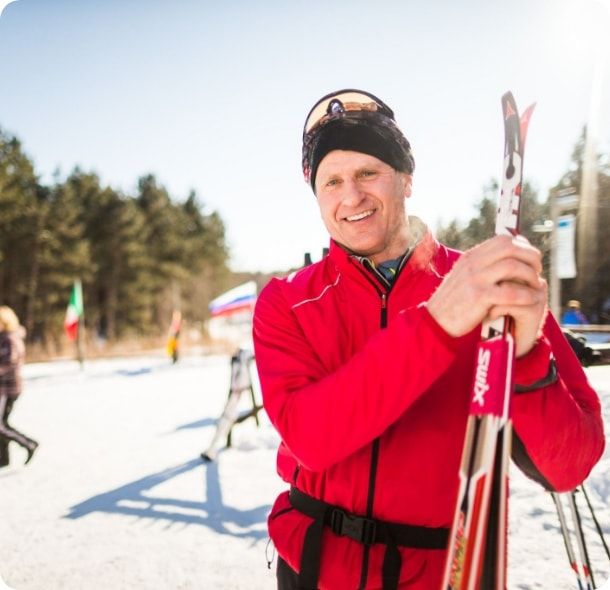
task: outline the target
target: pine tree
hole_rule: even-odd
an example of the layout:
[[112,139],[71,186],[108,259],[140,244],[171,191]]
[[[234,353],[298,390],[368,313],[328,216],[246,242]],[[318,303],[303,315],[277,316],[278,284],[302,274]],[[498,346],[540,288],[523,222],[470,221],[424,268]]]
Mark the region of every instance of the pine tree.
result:
[[97,174],[84,172],[76,167],[63,183],[57,174],[51,187],[40,184],[32,163],[22,151],[20,141],[0,130],[0,302],[12,306],[26,325],[30,338],[41,342],[48,347],[59,347],[63,341],[63,319],[68,295],[73,281],[78,278],[83,284],[85,307],[85,324],[90,335],[113,339],[127,335],[158,334],[165,332],[173,308],[182,304],[195,322],[206,318],[208,301],[230,280],[224,223],[216,212],[205,213],[194,192],[181,204],[151,175],[140,178],[136,195],[126,195],[102,184]]
[[32,288],[35,277],[34,260],[31,255],[36,244],[41,225],[41,211],[39,201],[44,200],[44,195],[38,184],[32,163],[22,151],[20,141],[0,130],[0,301],[12,307],[23,322],[29,306],[28,301],[32,296]]
[[31,339],[42,341],[47,347],[53,345],[59,348],[63,335],[63,318],[68,297],[74,280],[78,278],[84,281],[90,280],[91,269],[89,245],[86,239],[80,203],[66,185],[57,182],[52,187],[44,189],[45,195],[40,217],[44,220],[37,247],[37,257],[39,261],[39,280],[33,307],[33,318],[31,330]]

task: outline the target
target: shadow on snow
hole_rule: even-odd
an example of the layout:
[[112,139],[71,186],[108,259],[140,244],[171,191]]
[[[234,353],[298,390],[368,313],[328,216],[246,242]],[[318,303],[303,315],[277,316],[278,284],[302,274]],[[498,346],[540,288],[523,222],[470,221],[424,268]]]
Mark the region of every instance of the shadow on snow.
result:
[[215,418],[211,418],[207,417],[209,418],[204,418],[200,420],[184,424],[176,427],[172,433],[183,430],[192,429],[202,428],[216,425],[219,420]]
[[[147,519],[163,520],[173,523],[193,524],[206,526],[218,533],[246,539],[259,540],[267,537],[265,522],[271,505],[261,505],[255,508],[243,510],[227,506],[223,502],[217,462],[202,464],[201,459],[194,459],[183,464],[161,471],[101,494],[92,497],[72,507],[64,518],[77,519],[96,512],[127,515]],[[199,467],[203,467],[205,478],[206,499],[201,502],[144,494],[149,490],[173,478]]]

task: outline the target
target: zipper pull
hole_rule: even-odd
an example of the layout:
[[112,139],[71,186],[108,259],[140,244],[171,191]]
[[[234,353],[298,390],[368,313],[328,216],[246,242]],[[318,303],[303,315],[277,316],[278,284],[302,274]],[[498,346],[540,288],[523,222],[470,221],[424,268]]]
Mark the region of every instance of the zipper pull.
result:
[[380,328],[383,329],[387,327],[388,320],[387,319],[387,294],[382,292],[381,297],[381,309]]
[[[271,569],[271,566],[275,558],[276,553],[276,549],[274,544],[270,537],[269,536],[265,550],[265,556],[267,564],[268,569]],[[269,557],[269,547],[271,543],[271,557]]]

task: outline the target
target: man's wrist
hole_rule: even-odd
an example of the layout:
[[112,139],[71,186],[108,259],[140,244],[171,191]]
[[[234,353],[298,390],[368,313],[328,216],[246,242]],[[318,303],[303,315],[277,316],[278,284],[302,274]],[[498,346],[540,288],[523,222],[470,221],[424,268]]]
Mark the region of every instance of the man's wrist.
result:
[[521,393],[533,391],[552,384],[557,381],[557,373],[552,353],[551,347],[546,337],[543,336],[537,340],[535,344],[529,352],[516,360],[515,365],[515,391]]

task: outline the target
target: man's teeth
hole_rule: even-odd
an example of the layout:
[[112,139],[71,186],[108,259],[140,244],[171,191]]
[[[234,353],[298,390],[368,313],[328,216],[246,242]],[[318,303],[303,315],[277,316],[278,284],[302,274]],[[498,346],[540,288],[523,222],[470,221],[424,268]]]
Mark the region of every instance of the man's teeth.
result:
[[368,210],[361,213],[351,216],[344,218],[348,221],[357,221],[365,218],[373,214],[375,210]]

